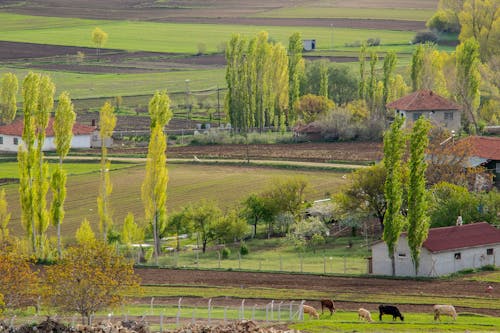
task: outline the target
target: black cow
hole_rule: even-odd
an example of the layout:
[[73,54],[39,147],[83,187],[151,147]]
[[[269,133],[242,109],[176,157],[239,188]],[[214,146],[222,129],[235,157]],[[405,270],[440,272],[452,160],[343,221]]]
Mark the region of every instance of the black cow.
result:
[[393,316],[393,320],[397,320],[396,319],[398,316],[403,322],[404,318],[403,315],[402,315],[397,307],[389,305],[379,305],[379,319],[381,322],[382,318],[383,313],[384,314],[388,314]]

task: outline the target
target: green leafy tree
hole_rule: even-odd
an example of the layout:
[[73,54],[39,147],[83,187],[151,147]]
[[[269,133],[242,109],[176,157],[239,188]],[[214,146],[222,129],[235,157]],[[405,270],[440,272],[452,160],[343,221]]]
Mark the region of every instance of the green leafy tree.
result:
[[123,244],[130,245],[136,242],[142,242],[144,239],[144,231],[135,221],[133,213],[129,212],[125,218],[123,223],[121,237],[121,241]]
[[127,294],[139,292],[140,278],[134,274],[133,264],[117,253],[114,248],[102,242],[94,242],[71,247],[66,251],[64,259],[56,264],[46,268],[43,297],[45,302],[65,313],[79,313],[84,323],[90,324],[90,317],[97,312],[112,308],[123,303]]
[[217,235],[215,227],[222,217],[222,213],[216,202],[212,201],[202,200],[199,203],[189,206],[186,213],[187,218],[193,226],[193,230],[197,232],[197,236],[202,245],[202,252],[205,254],[208,243],[216,239]]
[[77,243],[83,246],[83,245],[93,243],[96,241],[96,237],[94,233],[88,220],[85,218],[82,222],[80,226],[76,231],[75,236]]
[[18,160],[20,175],[20,197],[22,213],[22,222],[28,234],[33,252],[39,259],[46,256],[44,245],[46,241],[46,232],[49,222],[49,216],[46,206],[46,195],[49,187],[48,176],[48,165],[43,159],[43,149],[45,137],[45,131],[48,124],[50,113],[53,107],[53,96],[55,88],[49,77],[29,72],[23,83],[23,109],[24,113],[23,142],[19,149]]
[[100,50],[104,45],[107,41],[108,37],[108,34],[104,31],[98,27],[97,27],[95,28],[94,28],[91,35],[92,41],[95,44],[97,56],[101,55],[100,54]]
[[366,65],[366,44],[362,43],[360,50],[359,59],[360,68],[359,70],[360,74],[360,78],[358,92],[358,98],[361,99],[366,100],[366,96],[367,86],[365,69]]
[[56,146],[56,151],[59,156],[59,162],[58,167],[53,173],[51,178],[52,198],[50,213],[52,223],[57,227],[57,246],[59,258],[62,258],[61,231],[61,225],[65,215],[64,206],[66,195],[66,182],[67,178],[65,170],[63,168],[63,161],[69,151],[73,134],[72,128],[75,122],[76,116],[72,102],[67,92],[64,92],[60,95],[55,115],[53,127],[55,137],[54,142]]
[[464,41],[457,47],[456,54],[456,70],[457,74],[456,83],[456,98],[463,107],[464,113],[472,124],[477,132],[479,128],[477,111],[480,103],[480,93],[479,89],[481,82],[481,78],[479,70],[480,61],[479,58],[479,45],[477,41],[471,38]]
[[500,54],[500,2],[497,0],[466,0],[463,5],[463,9],[459,14],[459,20],[461,28],[459,38],[462,43],[470,38],[474,38],[478,42],[479,48],[479,52],[481,60],[485,61],[491,57]]
[[426,179],[425,177],[427,165],[425,158],[426,149],[429,143],[428,134],[430,127],[430,122],[421,116],[414,124],[410,141],[410,147],[408,199],[408,244],[410,248],[416,275],[418,274],[421,246],[427,237],[429,228],[429,222],[426,186]]
[[1,189],[0,192],[0,243],[4,242],[8,239],[9,235],[8,223],[9,223],[11,215],[8,211],[8,204],[5,197],[5,189]]
[[320,114],[325,114],[334,108],[334,103],[326,97],[309,94],[302,96],[295,102],[294,108],[297,113],[300,117],[305,123],[310,123],[316,120]]
[[384,220],[387,204],[384,193],[384,189],[386,178],[386,171],[382,162],[369,167],[357,170],[349,176],[350,182],[343,190],[334,196],[334,201],[336,205],[337,216],[350,216],[355,212],[359,212],[358,216],[374,216],[379,220],[382,230],[384,226]]
[[154,244],[154,255],[156,263],[161,252],[161,236],[165,231],[167,224],[166,207],[167,193],[168,173],[166,161],[166,156],[167,140],[163,130],[165,125],[170,121],[172,114],[170,107],[170,100],[166,92],[157,92],[150,101],[149,109],[151,120],[151,135],[148,150],[145,179],[142,184],[141,193],[145,209],[145,219],[150,225],[153,234]]
[[243,214],[246,218],[247,222],[253,225],[252,237],[255,237],[257,234],[257,227],[259,223],[263,222],[267,223],[271,223],[275,214],[275,207],[273,203],[264,196],[259,195],[255,194],[251,194],[244,200],[243,205]]
[[176,238],[176,247],[177,251],[180,251],[180,238],[179,236],[183,233],[188,233],[192,232],[193,228],[192,221],[189,217],[187,208],[183,208],[182,210],[173,214],[169,216],[168,222],[167,231],[175,234]]
[[216,220],[213,226],[214,230],[214,238],[220,242],[218,243],[225,243],[232,242],[241,241],[246,234],[248,229],[248,226],[244,218],[241,217],[237,210],[230,210],[220,218]]
[[395,51],[389,51],[384,58],[383,67],[384,76],[383,77],[383,98],[382,103],[384,107],[388,103],[388,99],[394,83],[394,78],[397,61],[397,57]]
[[412,86],[412,90],[415,91],[421,89],[422,85],[423,74],[424,62],[424,46],[420,43],[416,48],[412,56],[410,64],[411,69],[410,67]]
[[450,32],[455,33],[460,31],[459,13],[462,11],[464,2],[466,0],[440,0],[438,5],[438,9],[434,15],[428,20],[426,24],[429,29],[438,31],[439,32]]
[[113,224],[110,206],[110,196],[112,192],[112,185],[109,172],[111,163],[107,158],[107,145],[113,133],[117,119],[114,113],[114,108],[110,102],[106,102],[100,110],[99,119],[99,131],[101,143],[101,159],[100,164],[101,168],[100,173],[100,184],[99,195],[97,199],[99,218],[99,228],[103,239],[106,240],[108,235],[108,230],[110,230]]
[[328,72],[328,67],[327,63],[323,62],[320,62],[320,82],[319,95],[328,98],[328,79],[329,81]]
[[368,79],[366,92],[366,96],[365,98],[369,107],[371,112],[375,115],[376,104],[377,88],[378,82],[376,74],[376,68],[378,60],[378,54],[373,50],[370,54],[370,75]]
[[384,188],[385,198],[387,205],[386,211],[384,217],[384,222],[383,239],[387,245],[389,257],[391,258],[392,268],[392,274],[395,275],[395,257],[394,252],[400,235],[404,226],[404,219],[401,212],[403,192],[402,167],[402,158],[405,147],[405,140],[402,128],[403,118],[397,116],[389,129],[384,136],[384,156],[383,160],[386,171],[386,179]]
[[18,81],[16,76],[12,73],[5,73],[2,78],[0,90],[0,123],[8,124],[12,122],[15,118],[17,110],[17,106],[16,97],[18,90]]
[[303,44],[301,34],[295,31],[289,38],[288,52],[289,58],[288,70],[289,76],[289,105],[291,109],[288,115],[288,124],[291,125],[293,124],[296,118],[296,113],[294,109],[294,104],[299,97],[300,91],[300,82],[304,74],[304,61],[302,57]]

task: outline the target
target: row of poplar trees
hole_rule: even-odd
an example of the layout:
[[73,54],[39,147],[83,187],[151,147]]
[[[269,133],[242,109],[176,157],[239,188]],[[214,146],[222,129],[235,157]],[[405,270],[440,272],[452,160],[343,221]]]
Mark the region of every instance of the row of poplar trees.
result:
[[[22,223],[28,239],[32,253],[39,259],[46,259],[50,250],[48,247],[47,230],[51,223],[57,230],[57,250],[59,257],[62,257],[61,228],[65,213],[64,208],[67,175],[62,163],[70,150],[76,114],[68,92],[62,92],[59,97],[57,107],[54,112],[54,99],[55,87],[49,76],[30,72],[25,78],[22,85],[24,123],[23,127],[22,142],[19,146],[18,157],[20,180],[19,190],[22,213]],[[160,253],[160,235],[164,232],[167,225],[166,206],[166,193],[168,178],[166,159],[166,148],[167,140],[164,129],[172,117],[169,98],[166,92],[156,92],[149,104],[151,137],[148,152],[145,178],[142,185],[141,194],[145,210],[146,227],[150,229],[154,239],[154,253],[156,261]],[[104,241],[107,241],[113,226],[110,202],[112,187],[109,171],[111,166],[107,154],[107,144],[113,133],[117,121],[114,108],[110,102],[105,102],[99,113],[99,132],[101,144],[100,171],[100,183],[97,204],[99,216],[99,229]],[[43,150],[47,127],[53,121],[54,141],[59,161],[57,168],[50,174]],[[125,233],[138,229],[133,219],[127,217]],[[52,200],[48,210],[46,198],[50,187],[52,194]],[[17,85],[17,78],[13,75],[8,78]],[[85,220],[82,225],[90,225]],[[55,115],[51,121],[52,111]]]
[[294,103],[299,97],[300,81],[304,73],[304,61],[302,57],[303,44],[299,33],[295,33],[290,37],[288,50],[280,43],[275,43],[269,39],[268,33],[263,31],[249,40],[238,34],[233,35],[227,45],[226,52],[226,80],[228,88],[225,105],[230,122],[234,129],[244,134],[255,127],[260,130],[272,126],[283,129],[287,125],[293,124],[297,117],[296,113],[293,108]]

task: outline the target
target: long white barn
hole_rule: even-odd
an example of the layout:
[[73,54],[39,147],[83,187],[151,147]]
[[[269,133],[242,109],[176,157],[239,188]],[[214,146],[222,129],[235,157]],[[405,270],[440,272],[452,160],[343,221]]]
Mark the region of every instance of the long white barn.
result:
[[[9,152],[18,152],[19,146],[23,144],[22,136],[24,123],[23,119],[18,119],[8,125],[0,126],[0,151]],[[96,130],[96,127],[75,123],[73,127],[73,137],[71,143],[71,148],[75,149],[83,149],[91,147],[92,139],[93,135]],[[54,151],[56,147],[54,142],[53,117],[49,121],[46,131],[46,136],[42,150],[45,151]]]
[[[433,277],[447,275],[464,269],[477,268],[488,265],[500,266],[500,229],[484,222],[464,225],[429,229],[428,237],[422,246],[420,257],[420,264],[418,276]],[[395,276],[416,276],[406,233],[402,233],[395,250]],[[392,267],[388,252],[386,243],[381,241],[372,245],[371,273],[375,275],[392,275]]]

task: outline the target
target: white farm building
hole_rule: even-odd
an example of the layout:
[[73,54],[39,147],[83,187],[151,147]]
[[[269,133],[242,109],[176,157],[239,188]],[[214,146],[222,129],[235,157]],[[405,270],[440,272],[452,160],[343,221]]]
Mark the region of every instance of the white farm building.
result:
[[[420,263],[418,276],[433,277],[447,275],[464,269],[477,268],[487,265],[500,266],[500,229],[484,222],[464,225],[429,229],[428,237],[423,244],[420,255]],[[408,242],[407,233],[402,233],[395,250],[395,276],[416,276]],[[392,267],[385,242],[381,241],[372,245],[372,254],[370,272],[375,275],[392,275]]]
[[[0,151],[7,152],[17,152],[19,148],[19,145],[23,144],[22,137],[24,123],[23,119],[18,119],[8,125],[0,126]],[[93,135],[96,130],[96,127],[75,123],[73,127],[73,137],[71,143],[71,148],[81,149],[90,148],[92,143]],[[44,142],[43,151],[53,151],[56,149],[54,141],[53,118],[50,118],[46,131],[46,137]]]

